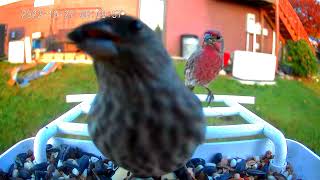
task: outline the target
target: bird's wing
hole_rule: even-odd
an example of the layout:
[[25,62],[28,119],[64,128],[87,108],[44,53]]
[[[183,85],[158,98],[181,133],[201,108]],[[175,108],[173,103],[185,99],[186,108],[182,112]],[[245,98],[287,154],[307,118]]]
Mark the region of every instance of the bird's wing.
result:
[[191,69],[193,68],[194,64],[194,63],[199,57],[203,51],[202,47],[201,49],[200,47],[199,49],[192,53],[190,57],[188,58],[185,68],[184,74],[186,74],[186,70]]
[[184,72],[185,78],[185,85],[188,87],[194,87],[196,83],[195,76],[194,78],[194,73],[196,62],[202,54],[203,50],[204,49],[200,48],[194,52],[189,58],[186,64]]

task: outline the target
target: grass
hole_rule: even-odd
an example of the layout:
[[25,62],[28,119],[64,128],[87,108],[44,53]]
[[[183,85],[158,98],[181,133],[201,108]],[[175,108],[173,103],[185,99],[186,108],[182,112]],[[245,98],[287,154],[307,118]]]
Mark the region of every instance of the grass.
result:
[[[14,66],[8,63],[0,62],[0,127],[2,128],[0,132],[0,153],[7,149],[18,141],[28,137],[34,136],[40,128],[75,105],[65,103],[65,97],[67,94],[86,93],[95,93],[97,89],[93,68],[89,65],[65,65],[62,70],[56,72],[45,77],[32,81],[28,87],[21,89],[15,86],[10,88],[6,83],[9,77],[7,69]],[[320,88],[320,83],[277,79],[277,85],[273,86],[254,86],[242,85],[228,77],[220,77],[210,85],[215,94],[247,95],[256,97],[256,105],[246,105],[246,107],[281,130],[287,138],[294,139],[303,143],[318,154],[320,154],[320,93],[318,92]],[[241,117],[235,118],[212,118],[208,120],[208,124],[213,125],[242,123]],[[177,62],[176,65],[179,76],[183,79],[183,74],[184,62]],[[195,93],[206,93],[205,89],[200,88],[196,88]]]
[[[46,124],[62,114],[73,106],[75,104],[68,104],[64,101],[67,94],[80,93],[95,93],[97,88],[93,68],[87,65],[65,65],[62,70],[31,82],[31,83],[28,87],[21,89],[16,86],[12,87],[8,86],[5,82],[9,79],[8,68],[14,67],[13,65],[1,62],[0,65],[0,74],[1,78],[0,83],[0,127],[2,128],[0,132],[0,152],[2,152],[17,142],[27,137],[34,136],[39,129]],[[43,67],[41,65],[38,69]]]

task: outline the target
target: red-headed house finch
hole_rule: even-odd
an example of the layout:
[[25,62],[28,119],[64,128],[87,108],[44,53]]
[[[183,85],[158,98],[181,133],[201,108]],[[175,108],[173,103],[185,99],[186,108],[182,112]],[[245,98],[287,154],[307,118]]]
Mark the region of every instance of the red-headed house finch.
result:
[[109,18],[86,24],[78,27],[69,34],[69,38],[75,42],[79,48],[91,55],[94,60],[94,66],[99,86],[99,90],[90,110],[88,128],[93,141],[100,151],[118,165],[130,171],[137,177],[144,177],[159,176],[175,170],[183,166],[192,155],[196,147],[205,140],[205,122],[201,104],[195,95],[179,80],[170,57],[159,39],[152,30],[139,20],[128,16],[122,16],[118,18]]
[[193,90],[196,85],[201,86],[205,88],[208,92],[207,100],[209,105],[214,98],[212,91],[209,88],[209,83],[216,78],[219,72],[223,67],[224,53],[224,41],[220,32],[213,30],[204,33],[204,38],[203,42],[202,47],[197,50],[191,55],[186,64],[184,74],[185,72],[185,85]]

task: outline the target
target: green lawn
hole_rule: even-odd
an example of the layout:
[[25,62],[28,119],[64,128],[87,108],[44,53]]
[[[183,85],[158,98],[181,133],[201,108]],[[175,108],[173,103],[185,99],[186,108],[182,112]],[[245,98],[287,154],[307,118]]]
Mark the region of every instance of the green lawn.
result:
[[[50,75],[31,82],[30,86],[22,89],[16,87],[10,87],[5,83],[8,79],[8,69],[14,66],[8,63],[0,62],[0,125],[1,129],[0,134],[0,153],[22,139],[33,136],[43,126],[75,105],[65,103],[65,97],[67,94],[86,93],[95,93],[97,88],[93,69],[91,65],[65,65],[63,69]],[[251,110],[281,130],[287,138],[295,139],[306,145],[318,154],[320,154],[320,83],[291,81],[278,79],[276,86],[254,86],[242,85],[228,77],[220,77],[210,85],[215,94],[226,94],[256,96],[256,105],[245,105]],[[218,119],[209,119],[209,125],[241,123],[241,118],[222,118]],[[181,78],[183,78],[183,70],[184,64],[180,62],[176,63],[178,72]],[[195,93],[205,93],[206,91],[201,88],[196,88]]]

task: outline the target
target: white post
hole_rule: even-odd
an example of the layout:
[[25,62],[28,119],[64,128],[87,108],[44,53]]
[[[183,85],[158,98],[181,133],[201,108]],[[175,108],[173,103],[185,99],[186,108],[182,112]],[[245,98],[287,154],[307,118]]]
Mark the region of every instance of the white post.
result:
[[276,46],[275,42],[276,44],[276,35],[275,31],[273,31],[273,35],[272,48],[272,55],[275,55],[275,50]]
[[253,44],[252,42],[253,46],[253,52],[256,52],[256,32],[254,32],[253,35]]
[[31,40],[29,36],[26,36],[24,40],[25,46],[25,59],[26,63],[32,63],[32,55],[31,48],[32,50],[31,44]]

